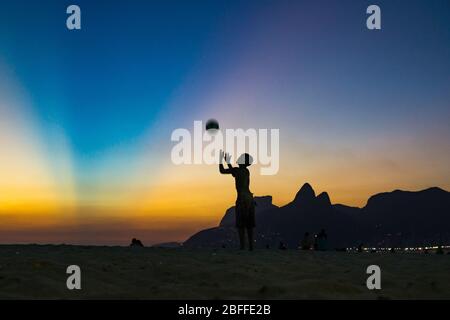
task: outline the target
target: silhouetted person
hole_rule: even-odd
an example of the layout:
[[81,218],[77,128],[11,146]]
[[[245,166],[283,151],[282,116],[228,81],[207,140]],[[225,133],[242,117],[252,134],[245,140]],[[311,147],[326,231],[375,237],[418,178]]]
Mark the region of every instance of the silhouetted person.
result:
[[300,247],[303,250],[310,250],[311,248],[311,241],[309,232],[306,232],[304,235],[303,239],[301,240]]
[[357,249],[358,252],[361,253],[363,252],[363,245],[364,244],[360,243]]
[[439,245],[436,251],[436,254],[444,254],[444,252],[442,248],[443,247]]
[[143,245],[141,241],[135,238],[133,238],[131,243],[130,246],[133,247],[143,247]]
[[[241,249],[245,249],[245,229],[247,233],[249,245],[249,250],[253,250],[253,230],[255,226],[255,206],[252,193],[251,193],[249,188],[250,182],[250,173],[247,167],[251,165],[252,161],[252,157],[246,153],[240,156],[237,161],[238,167],[233,167],[231,164],[231,159],[230,155],[220,151],[220,157],[219,170],[221,174],[231,174],[235,180],[235,185],[237,193],[237,197],[235,210],[236,224],[238,231]],[[227,164],[227,169],[224,168],[223,163],[223,159]]]
[[282,250],[286,250],[287,248],[287,247],[281,240],[279,243],[279,249]]
[[319,250],[323,251],[327,250],[327,235],[324,229],[322,229],[319,234],[318,233],[316,240],[317,238],[317,250]]

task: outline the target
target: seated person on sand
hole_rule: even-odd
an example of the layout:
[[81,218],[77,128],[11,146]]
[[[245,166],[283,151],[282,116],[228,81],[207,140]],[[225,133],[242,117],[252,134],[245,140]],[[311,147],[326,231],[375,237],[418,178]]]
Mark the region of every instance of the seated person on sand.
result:
[[131,243],[130,246],[131,247],[143,247],[143,245],[141,241],[135,238],[133,238]]
[[[219,166],[219,170],[221,174],[230,174],[234,177],[237,196],[235,211],[236,222],[236,226],[238,230],[240,245],[240,249],[245,249],[245,231],[247,231],[249,246],[249,250],[253,250],[253,230],[255,226],[255,206],[252,194],[249,189],[250,179],[250,173],[247,167],[251,165],[252,161],[252,157],[246,153],[240,156],[237,161],[238,167],[233,167],[231,164],[231,158],[229,154],[220,151]],[[224,168],[223,163],[223,159],[227,164],[227,169]]]

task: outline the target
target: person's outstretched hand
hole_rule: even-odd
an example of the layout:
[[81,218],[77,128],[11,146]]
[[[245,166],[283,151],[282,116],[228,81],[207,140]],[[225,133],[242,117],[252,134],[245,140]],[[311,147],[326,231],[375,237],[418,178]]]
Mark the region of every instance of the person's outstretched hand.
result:
[[224,156],[225,162],[228,164],[232,163],[231,162],[231,157],[229,153],[225,153]]

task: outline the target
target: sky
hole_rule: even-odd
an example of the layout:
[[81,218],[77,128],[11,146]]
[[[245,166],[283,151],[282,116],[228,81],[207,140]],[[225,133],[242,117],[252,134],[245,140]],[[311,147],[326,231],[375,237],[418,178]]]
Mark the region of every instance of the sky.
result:
[[[220,176],[215,165],[174,165],[171,160],[171,133],[178,128],[193,129],[194,120],[218,119],[221,128],[275,128],[280,130],[280,168],[275,176],[260,175],[257,164],[251,168],[251,189],[255,195],[272,195],[275,204],[283,205],[291,201],[303,183],[309,182],[317,192],[327,191],[332,202],[363,207],[372,194],[398,189],[419,190],[436,185],[450,191],[450,2],[446,0],[418,1],[376,1],[381,10],[381,30],[368,30],[366,9],[373,1],[230,0],[98,1],[17,1],[0,2],[0,243],[45,243],[128,244],[134,236],[146,244],[184,240],[199,229],[215,226],[235,200],[234,183],[230,177]],[[75,3],[81,8],[81,30],[68,30],[66,8]]]

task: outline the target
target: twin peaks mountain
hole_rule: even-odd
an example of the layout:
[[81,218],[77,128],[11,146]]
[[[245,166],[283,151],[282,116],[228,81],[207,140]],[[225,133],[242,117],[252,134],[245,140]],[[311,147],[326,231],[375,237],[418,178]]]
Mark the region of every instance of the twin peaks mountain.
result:
[[[272,196],[255,197],[256,207],[256,243],[258,247],[277,246],[281,240],[291,248],[297,247],[305,232],[312,234],[318,233],[321,229],[325,229],[327,234],[330,248],[341,248],[360,245],[379,247],[436,245],[450,243],[450,193],[437,187],[415,192],[396,190],[392,192],[381,193],[370,197],[365,207],[361,208],[347,206],[339,204],[332,204],[327,193],[323,192],[317,195],[309,183],[305,183],[298,192],[292,202],[280,207],[272,204]],[[235,207],[231,207],[226,212],[218,226],[198,232],[184,242],[184,246],[191,247],[228,247],[237,245],[238,239],[234,224]]]

